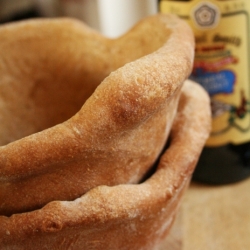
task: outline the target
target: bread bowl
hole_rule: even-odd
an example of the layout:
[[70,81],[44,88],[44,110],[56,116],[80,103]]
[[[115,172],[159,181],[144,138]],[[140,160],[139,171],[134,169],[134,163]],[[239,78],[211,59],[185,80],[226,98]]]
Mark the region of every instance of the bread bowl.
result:
[[0,55],[0,146],[0,214],[8,215],[39,209],[52,200],[74,200],[94,187],[101,185],[114,185],[128,183],[138,183],[145,177],[161,151],[168,136],[176,110],[182,85],[192,69],[194,49],[194,40],[192,32],[185,22],[174,16],[160,14],[143,20],[122,37],[115,39],[106,38],[79,21],[66,18],[29,20],[0,26],[0,50],[5,52]]
[[[170,230],[183,194],[188,185],[196,163],[210,130],[210,115],[209,98],[201,87],[187,79],[192,67],[194,46],[193,35],[189,27],[174,15],[158,15],[143,20],[124,36],[114,40],[107,39],[78,21],[70,19],[57,19],[33,20],[0,27],[0,49],[5,52],[0,57],[0,145],[0,249],[12,250],[17,249],[73,249],[144,250],[158,249],[160,243]],[[165,147],[170,133],[169,147]]]

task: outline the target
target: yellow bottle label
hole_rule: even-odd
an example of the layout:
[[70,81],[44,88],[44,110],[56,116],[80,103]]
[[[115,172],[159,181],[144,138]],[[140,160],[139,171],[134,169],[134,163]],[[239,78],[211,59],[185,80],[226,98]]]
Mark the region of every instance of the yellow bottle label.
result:
[[193,29],[196,41],[196,49],[194,67],[190,78],[201,84],[208,92],[211,98],[211,105],[213,118],[211,135],[207,142],[207,146],[219,146],[228,143],[238,144],[250,141],[250,40],[250,22],[249,18],[250,4],[250,0],[234,0],[220,1],[212,0],[206,1],[194,0],[190,2],[162,0],[160,3],[160,11],[163,13],[174,13],[186,20]]

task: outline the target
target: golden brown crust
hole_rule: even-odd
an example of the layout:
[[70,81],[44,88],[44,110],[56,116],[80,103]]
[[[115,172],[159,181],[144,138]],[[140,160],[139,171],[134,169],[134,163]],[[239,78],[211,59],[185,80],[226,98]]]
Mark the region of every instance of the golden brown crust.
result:
[[104,249],[115,250],[147,250],[158,249],[158,245],[163,237],[168,233],[176,213],[181,197],[187,186],[203,146],[209,134],[211,121],[209,97],[200,86],[190,81],[186,81],[182,90],[178,111],[173,124],[170,145],[161,158],[155,173],[143,183],[135,185],[128,184],[111,187],[105,186],[96,187],[74,201],[53,201],[40,210],[27,213],[13,215],[9,217],[0,216],[0,248],[22,250],[36,249],[89,249],[100,250]]
[[0,57],[1,90],[0,99],[0,144],[5,146],[0,147],[0,214],[9,215],[39,208],[54,200],[74,200],[92,188],[101,185],[114,185],[122,183],[136,183],[141,180],[155,161],[165,142],[175,114],[182,84],[192,69],[194,43],[192,32],[186,24],[175,16],[161,14],[144,19],[127,34],[115,40],[108,40],[76,20],[66,19],[34,20],[1,26],[0,31],[0,50],[5,52]]

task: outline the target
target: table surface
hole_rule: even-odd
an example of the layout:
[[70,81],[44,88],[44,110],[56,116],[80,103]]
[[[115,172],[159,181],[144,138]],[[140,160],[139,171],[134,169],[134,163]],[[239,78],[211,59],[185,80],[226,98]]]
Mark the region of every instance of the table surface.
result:
[[173,229],[160,250],[250,250],[250,178],[245,180],[234,184],[219,186],[210,186],[193,183],[192,182],[185,194],[180,208],[176,223]]
[[180,211],[182,219],[183,241],[182,250],[250,250],[250,178],[234,184],[219,186],[209,186],[192,183],[191,184],[184,197]]

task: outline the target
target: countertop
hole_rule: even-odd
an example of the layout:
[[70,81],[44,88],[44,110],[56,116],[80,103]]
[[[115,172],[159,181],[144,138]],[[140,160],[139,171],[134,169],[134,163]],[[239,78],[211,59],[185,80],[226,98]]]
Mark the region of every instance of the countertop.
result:
[[180,212],[182,213],[183,241],[183,250],[250,250],[250,178],[234,184],[219,186],[210,186],[200,185],[192,183],[185,195],[182,204]]
[[176,222],[170,234],[162,246],[160,250],[250,250],[250,178],[246,179],[246,180],[233,184],[218,186],[211,186],[194,183],[191,183],[183,198]]

